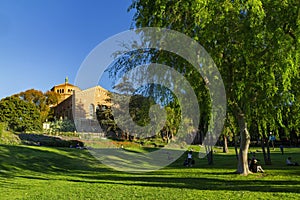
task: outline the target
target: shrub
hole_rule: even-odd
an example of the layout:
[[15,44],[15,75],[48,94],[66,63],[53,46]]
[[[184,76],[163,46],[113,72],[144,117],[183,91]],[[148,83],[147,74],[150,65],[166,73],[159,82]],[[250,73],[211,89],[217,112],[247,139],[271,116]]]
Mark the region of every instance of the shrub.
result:
[[5,129],[6,129],[5,123],[4,122],[0,122],[0,136],[1,138],[4,130]]
[[74,147],[77,145],[78,145],[83,148],[84,144],[82,141],[76,140],[65,140],[59,137],[45,135],[39,134],[30,134],[22,133],[18,135],[20,139],[21,139],[23,144],[36,145],[46,146],[57,147]]
[[[50,128],[51,129],[47,130],[48,135],[49,134],[63,135],[70,136],[74,136],[77,134],[73,135],[76,130],[75,128],[75,124],[70,120],[56,120],[50,124]],[[58,134],[60,133],[66,133],[64,134]]]

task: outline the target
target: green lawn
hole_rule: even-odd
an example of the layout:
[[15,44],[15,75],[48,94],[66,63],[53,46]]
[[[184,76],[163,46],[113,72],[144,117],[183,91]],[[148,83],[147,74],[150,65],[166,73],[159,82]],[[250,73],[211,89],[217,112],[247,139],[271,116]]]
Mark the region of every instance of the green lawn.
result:
[[[285,160],[287,156],[292,156],[294,160],[300,161],[300,148],[295,148],[285,149],[286,155],[281,155],[278,149],[272,152],[273,165],[269,166],[263,166],[266,173],[253,174],[246,177],[238,175],[233,173],[236,167],[236,161],[233,149],[230,149],[230,154],[223,154],[219,148],[214,156],[214,166],[208,166],[205,159],[196,159],[196,165],[190,168],[184,167],[182,164],[185,156],[181,157],[178,161],[169,166],[158,171],[141,174],[133,174],[115,171],[100,163],[85,150],[62,148],[55,148],[28,146],[18,146],[0,145],[0,199],[112,199],[234,199],[300,199],[300,167],[291,167],[285,166]],[[262,160],[262,155],[259,151],[256,156]],[[252,147],[251,151],[256,150]]]

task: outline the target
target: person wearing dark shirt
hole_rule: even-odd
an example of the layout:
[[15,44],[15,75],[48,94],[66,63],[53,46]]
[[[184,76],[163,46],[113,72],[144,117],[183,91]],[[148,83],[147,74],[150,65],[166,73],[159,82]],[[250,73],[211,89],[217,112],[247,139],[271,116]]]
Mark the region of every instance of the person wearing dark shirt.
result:
[[264,171],[262,167],[260,166],[262,165],[258,165],[257,161],[258,163],[257,159],[252,159],[250,165],[249,170],[254,173],[260,172],[264,173]]

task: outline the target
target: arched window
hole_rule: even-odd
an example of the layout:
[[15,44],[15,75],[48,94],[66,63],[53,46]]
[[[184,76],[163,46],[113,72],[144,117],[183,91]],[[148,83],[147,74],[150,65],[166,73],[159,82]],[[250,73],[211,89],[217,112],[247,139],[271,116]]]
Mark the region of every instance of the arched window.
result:
[[89,116],[92,120],[94,117],[94,105],[92,104],[90,104],[89,109]]

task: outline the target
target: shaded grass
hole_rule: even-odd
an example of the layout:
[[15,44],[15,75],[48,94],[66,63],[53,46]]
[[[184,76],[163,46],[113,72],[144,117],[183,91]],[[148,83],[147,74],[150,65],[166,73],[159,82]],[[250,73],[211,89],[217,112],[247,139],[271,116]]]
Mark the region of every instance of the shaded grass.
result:
[[[208,166],[206,159],[199,159],[195,152],[196,161],[196,165],[192,167],[184,167],[182,164],[186,156],[185,154],[175,162],[168,166],[160,170],[152,172],[140,174],[131,174],[113,170],[102,164],[90,155],[89,151],[76,149],[62,148],[55,148],[27,146],[18,146],[0,145],[0,190],[1,194],[0,199],[182,199],[239,199],[243,198],[248,199],[282,199],[291,198],[295,199],[300,198],[300,167],[289,167],[285,165],[285,160],[287,156],[292,156],[294,160],[300,161],[299,153],[300,149],[294,148],[286,149],[286,155],[281,155],[279,150],[272,151],[272,155],[273,165],[263,166],[266,173],[253,174],[246,177],[238,175],[234,173],[237,163],[233,149],[231,149],[229,154],[222,153],[218,150],[214,157],[214,165]],[[262,161],[262,154],[258,152],[257,157]],[[257,149],[253,148],[249,150],[255,151]]]

